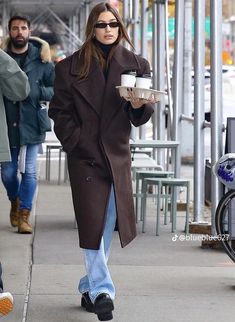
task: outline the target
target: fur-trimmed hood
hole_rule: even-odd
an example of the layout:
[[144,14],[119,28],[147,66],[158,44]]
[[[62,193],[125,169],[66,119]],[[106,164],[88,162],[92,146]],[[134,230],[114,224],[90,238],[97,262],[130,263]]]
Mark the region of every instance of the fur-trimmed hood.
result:
[[[46,63],[52,61],[51,58],[50,46],[49,45],[46,41],[38,37],[32,36],[29,38],[29,42],[40,49],[40,56],[42,60],[42,62]],[[6,51],[10,43],[10,37],[6,37],[2,44],[2,49]]]

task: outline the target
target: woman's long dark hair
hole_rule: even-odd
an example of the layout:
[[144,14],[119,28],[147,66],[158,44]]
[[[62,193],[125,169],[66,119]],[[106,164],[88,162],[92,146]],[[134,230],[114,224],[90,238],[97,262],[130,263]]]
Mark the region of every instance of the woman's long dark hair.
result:
[[[97,59],[103,69],[106,63],[107,65],[116,47],[120,42],[120,41],[124,39],[129,43],[132,48],[134,48],[123,22],[122,19],[117,10],[108,3],[103,2],[96,5],[92,10],[89,15],[86,27],[85,37],[85,41],[80,50],[80,56],[84,57],[84,62],[83,66],[80,70],[79,73],[80,78],[84,78],[88,76],[90,70],[92,59]],[[107,11],[111,12],[115,17],[119,23],[119,34],[117,39],[113,45],[111,50],[109,54],[107,62],[105,60],[100,49],[98,47],[95,41],[94,35],[95,31],[95,26],[97,22],[98,18],[101,13]]]

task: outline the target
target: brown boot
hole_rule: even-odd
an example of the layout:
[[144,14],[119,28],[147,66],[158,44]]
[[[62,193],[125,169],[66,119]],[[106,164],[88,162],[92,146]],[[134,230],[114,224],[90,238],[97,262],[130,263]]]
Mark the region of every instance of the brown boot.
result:
[[32,232],[32,227],[29,222],[30,211],[27,209],[21,209],[19,210],[18,227],[18,233],[25,234],[31,234]]
[[10,220],[12,227],[16,227],[18,226],[19,208],[19,199],[17,198],[16,200],[12,201],[11,202],[10,216]]

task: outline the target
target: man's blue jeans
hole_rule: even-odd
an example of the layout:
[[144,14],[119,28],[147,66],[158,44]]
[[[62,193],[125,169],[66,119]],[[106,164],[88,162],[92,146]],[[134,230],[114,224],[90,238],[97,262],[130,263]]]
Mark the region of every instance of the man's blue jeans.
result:
[[1,176],[3,184],[7,192],[8,197],[10,201],[15,201],[18,197],[20,201],[20,208],[25,209],[32,210],[32,204],[37,184],[37,156],[39,147],[38,143],[34,145],[27,145],[27,148],[25,162],[25,172],[21,174],[21,180],[19,179],[18,172],[18,162],[20,149],[19,147],[11,148],[11,154],[12,162],[5,162],[1,163]]
[[89,292],[89,297],[93,303],[98,295],[102,293],[108,293],[113,300],[115,297],[115,288],[109,272],[107,264],[110,252],[112,238],[115,226],[116,220],[116,206],[114,193],[112,185],[110,194],[108,207],[106,215],[106,221],[104,231],[99,250],[83,249],[84,254],[85,264],[87,275],[80,279],[78,288],[80,293]]

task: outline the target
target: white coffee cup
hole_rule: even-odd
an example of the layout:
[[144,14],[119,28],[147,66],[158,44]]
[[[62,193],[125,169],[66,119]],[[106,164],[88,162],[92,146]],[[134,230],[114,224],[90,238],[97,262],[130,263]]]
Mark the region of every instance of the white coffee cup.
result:
[[143,76],[137,76],[136,79],[136,86],[137,88],[141,88],[150,89],[151,85],[151,77]]
[[135,75],[131,74],[121,74],[121,86],[130,87],[134,87],[136,82],[136,78]]

